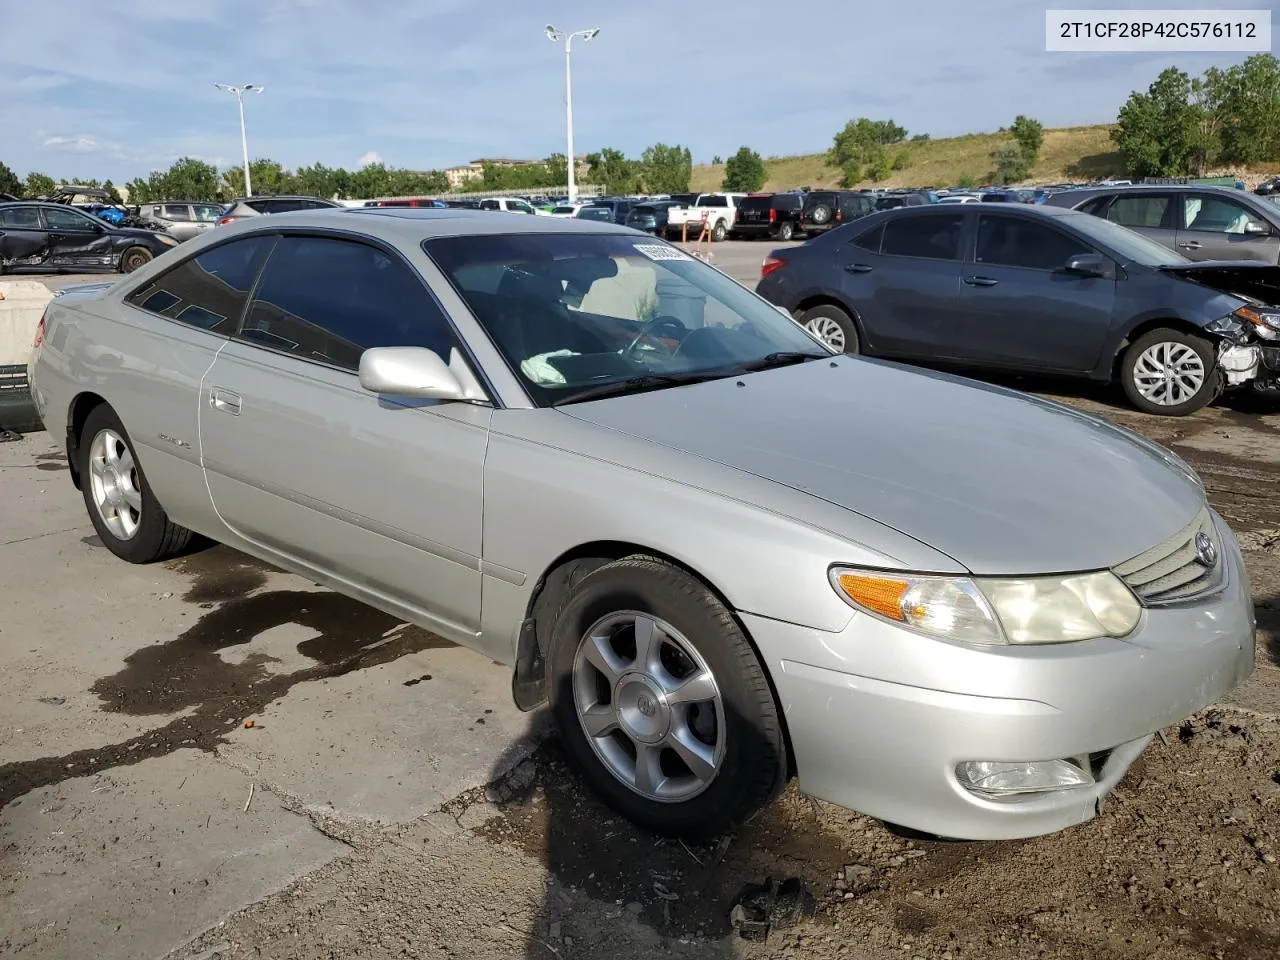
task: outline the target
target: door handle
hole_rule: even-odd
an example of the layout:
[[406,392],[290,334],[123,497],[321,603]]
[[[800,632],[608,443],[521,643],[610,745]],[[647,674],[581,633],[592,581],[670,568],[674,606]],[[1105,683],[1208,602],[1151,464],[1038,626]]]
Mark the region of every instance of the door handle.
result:
[[847,272],[852,273],[867,273],[871,272],[873,268],[870,265],[855,263],[853,264],[846,264],[843,269]]
[[236,416],[241,413],[241,400],[240,396],[223,388],[215,387],[210,390],[209,401],[211,408]]
[[964,278],[964,283],[972,286],[989,287],[997,285],[999,281],[995,279],[991,278],[976,276],[969,276]]
[[1180,248],[1193,250],[1201,248],[1202,244],[1197,241],[1188,241],[1184,242],[1181,242],[1177,244]]

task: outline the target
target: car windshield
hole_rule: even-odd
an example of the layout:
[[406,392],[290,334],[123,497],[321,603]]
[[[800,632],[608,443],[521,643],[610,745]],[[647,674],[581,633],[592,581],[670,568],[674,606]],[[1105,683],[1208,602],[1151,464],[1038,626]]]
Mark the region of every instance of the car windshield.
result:
[[424,241],[423,248],[447,276],[538,405],[569,401],[586,392],[627,392],[630,383],[640,390],[733,374],[783,361],[830,354],[786,315],[712,267],[669,244],[631,234],[546,234],[452,236]]
[[1090,214],[1070,215],[1071,225],[1099,244],[1112,250],[1124,261],[1150,267],[1189,262],[1188,258],[1131,229]]

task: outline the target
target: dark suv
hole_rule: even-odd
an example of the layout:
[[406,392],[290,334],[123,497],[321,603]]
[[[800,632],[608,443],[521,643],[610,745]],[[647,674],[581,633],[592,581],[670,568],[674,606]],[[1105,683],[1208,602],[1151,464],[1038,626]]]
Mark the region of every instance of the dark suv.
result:
[[817,190],[806,193],[798,227],[808,234],[817,234],[874,212],[876,199],[872,194],[847,190]]
[[749,195],[738,202],[736,218],[732,233],[743,238],[768,238],[785,242],[801,231],[800,216],[804,206],[804,195],[797,193],[760,193]]

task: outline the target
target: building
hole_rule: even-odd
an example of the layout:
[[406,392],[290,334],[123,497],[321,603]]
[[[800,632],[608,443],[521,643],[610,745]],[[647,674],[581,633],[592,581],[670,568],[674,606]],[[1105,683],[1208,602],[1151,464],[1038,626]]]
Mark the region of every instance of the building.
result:
[[[471,160],[468,164],[445,169],[443,172],[448,180],[451,191],[458,191],[467,183],[482,178],[485,163],[497,167],[508,167],[542,165],[545,161],[540,159],[514,159],[500,157]],[[585,157],[579,156],[575,165],[575,177],[582,177],[588,171]]]

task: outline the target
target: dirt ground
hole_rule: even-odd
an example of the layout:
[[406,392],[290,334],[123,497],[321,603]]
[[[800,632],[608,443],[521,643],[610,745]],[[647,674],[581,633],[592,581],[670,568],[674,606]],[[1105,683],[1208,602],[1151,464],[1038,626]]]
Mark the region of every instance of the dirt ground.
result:
[[[1236,529],[1246,554],[1258,608],[1258,670],[1232,699],[1161,733],[1091,823],[1048,837],[1005,843],[946,842],[902,835],[876,820],[808,799],[793,789],[734,836],[709,847],[657,840],[609,814],[569,770],[554,739],[503,779],[451,801],[439,813],[392,832],[345,838],[351,853],[232,918],[175,956],[306,958],[391,957],[546,958],[679,957],[1054,960],[1276,960],[1280,953],[1280,571],[1280,417],[1233,400],[1185,420],[1162,420],[1127,411],[1106,392],[1063,397],[1169,445],[1199,470],[1214,505]],[[746,912],[732,910],[743,894],[763,885],[774,894],[748,896]]]

